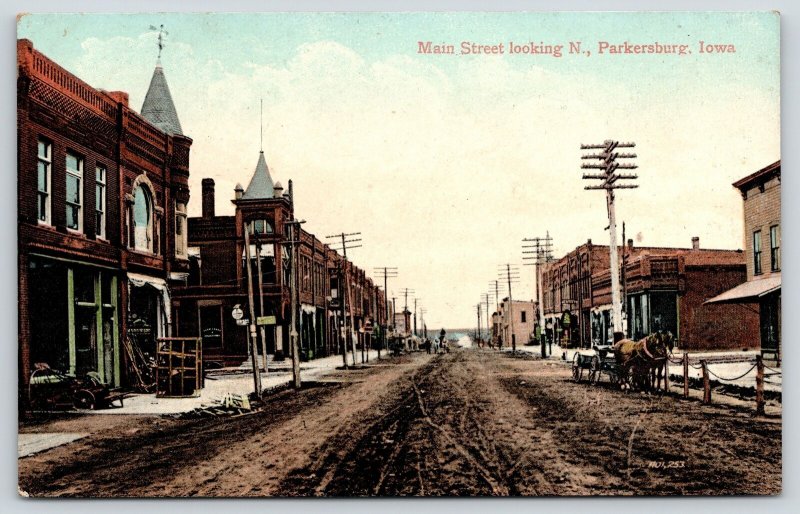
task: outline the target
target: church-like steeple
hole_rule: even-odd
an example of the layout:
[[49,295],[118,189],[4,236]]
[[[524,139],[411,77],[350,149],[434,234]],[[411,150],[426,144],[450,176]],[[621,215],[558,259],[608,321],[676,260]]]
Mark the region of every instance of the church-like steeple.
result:
[[177,114],[166,80],[161,63],[159,59],[156,66],[141,110],[141,114],[144,118],[167,134],[173,135],[176,134],[183,135],[182,129]]
[[259,154],[258,162],[254,173],[249,184],[242,197],[243,200],[262,199],[268,199],[273,197],[274,189],[274,184],[272,179],[262,150]]

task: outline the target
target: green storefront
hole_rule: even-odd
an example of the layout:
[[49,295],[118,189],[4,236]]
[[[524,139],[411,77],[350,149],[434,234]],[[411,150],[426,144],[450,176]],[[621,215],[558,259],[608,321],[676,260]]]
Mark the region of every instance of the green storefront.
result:
[[29,292],[31,341],[30,346],[32,368],[41,363],[73,376],[82,377],[89,372],[97,372],[107,384],[121,386],[121,371],[119,337],[119,282],[117,274],[113,270],[70,261],[46,257],[32,256],[29,261]]

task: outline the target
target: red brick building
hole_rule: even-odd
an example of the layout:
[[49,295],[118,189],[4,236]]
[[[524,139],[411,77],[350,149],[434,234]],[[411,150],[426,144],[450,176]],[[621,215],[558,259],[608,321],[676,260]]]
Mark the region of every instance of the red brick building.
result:
[[96,90],[36,50],[30,40],[19,40],[17,90],[18,198],[19,376],[23,386],[38,362],[77,376],[94,370],[112,385],[126,385],[136,354],[145,359],[154,353],[156,337],[172,334],[170,287],[184,280],[189,270],[186,237],[186,206],[189,200],[189,157],[192,140],[183,135],[161,65],[157,64],[140,115],[129,106],[127,93]]
[[[255,317],[270,317],[269,324],[258,327],[259,352],[280,359],[290,354],[289,332],[291,318],[289,225],[285,223],[293,218],[292,185],[286,194],[278,181],[274,183],[262,151],[247,190],[238,185],[231,198],[236,210],[234,216],[217,216],[215,212],[215,191],[213,179],[203,179],[203,216],[188,220],[191,270],[187,285],[174,288],[174,305],[180,335],[202,337],[205,361],[226,365],[242,362],[248,356],[248,326],[239,326],[230,314],[238,304],[249,318],[247,253],[245,245],[245,229],[248,234]],[[307,231],[301,229],[297,244],[296,283],[299,299],[297,314],[302,359],[307,359],[341,353],[339,332],[342,294],[346,295],[346,320],[359,344],[370,343],[371,334],[363,331],[368,322],[385,324],[385,302],[383,294],[366,274]],[[346,274],[349,286],[340,291],[339,283],[341,274]]]
[[[676,335],[680,349],[688,350],[742,349],[757,346],[758,312],[738,306],[705,305],[706,300],[746,280],[745,257],[741,251],[700,249],[698,238],[693,238],[693,248],[634,247],[631,240],[620,251],[624,265],[621,274],[627,337],[638,339],[657,330],[669,331]],[[613,331],[611,320],[611,281],[607,246],[594,246],[590,241],[560,259],[544,265],[543,272],[544,306],[547,329],[553,332],[557,340],[571,347],[588,347],[608,341]]]

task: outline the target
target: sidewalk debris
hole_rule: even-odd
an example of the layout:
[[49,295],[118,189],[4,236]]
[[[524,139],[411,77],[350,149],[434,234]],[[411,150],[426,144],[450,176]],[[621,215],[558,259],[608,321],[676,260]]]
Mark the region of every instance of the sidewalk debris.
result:
[[250,400],[247,395],[242,395],[228,392],[222,398],[209,405],[204,405],[184,413],[177,415],[182,419],[188,418],[207,417],[230,416],[243,414],[252,411]]

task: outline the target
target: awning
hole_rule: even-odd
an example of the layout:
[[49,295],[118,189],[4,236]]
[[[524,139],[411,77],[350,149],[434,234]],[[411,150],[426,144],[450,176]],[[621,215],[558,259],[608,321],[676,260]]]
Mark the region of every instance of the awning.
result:
[[160,292],[163,301],[161,306],[165,316],[167,324],[171,324],[171,303],[169,290],[166,281],[159,277],[154,277],[136,273],[128,272],[127,275],[130,285],[134,287],[141,287],[148,285]]
[[756,301],[761,297],[781,289],[781,275],[777,274],[765,278],[748,281],[737,286],[719,295],[704,302],[704,304],[717,303],[748,303]]

